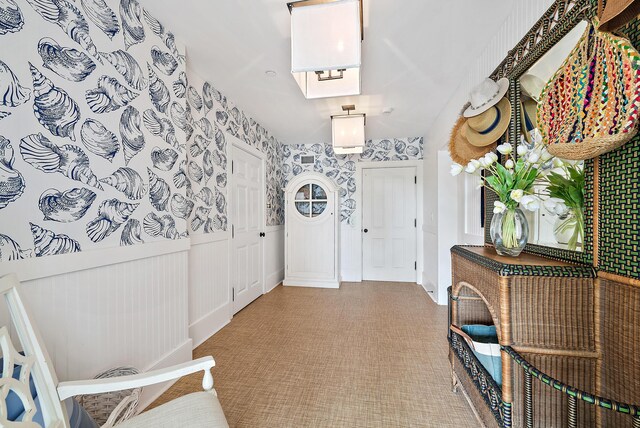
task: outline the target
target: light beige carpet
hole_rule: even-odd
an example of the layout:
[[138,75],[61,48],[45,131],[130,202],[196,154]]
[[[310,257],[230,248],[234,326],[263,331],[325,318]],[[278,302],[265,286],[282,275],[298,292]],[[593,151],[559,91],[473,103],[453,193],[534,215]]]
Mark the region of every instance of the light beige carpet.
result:
[[[257,300],[236,315],[230,323],[194,351],[194,358],[212,354],[216,361],[213,376],[219,399],[231,427],[478,427],[477,422],[462,395],[452,394],[446,335],[448,309],[436,306],[419,285],[402,283],[364,282],[342,284],[339,290],[289,287],[280,286]],[[201,390],[201,375],[182,378],[156,402],[154,406],[187,393]]]

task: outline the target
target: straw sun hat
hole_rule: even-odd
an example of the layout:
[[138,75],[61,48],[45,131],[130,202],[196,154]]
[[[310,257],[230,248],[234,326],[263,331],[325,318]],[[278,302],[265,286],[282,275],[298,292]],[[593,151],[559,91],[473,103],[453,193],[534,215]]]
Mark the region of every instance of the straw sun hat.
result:
[[475,146],[470,144],[462,133],[462,129],[466,122],[464,117],[460,116],[453,128],[451,134],[449,141],[449,152],[452,160],[459,165],[466,165],[473,159],[477,159],[483,156],[487,153],[496,150],[497,144],[495,143],[485,146]]
[[613,31],[623,26],[635,18],[640,14],[640,0],[607,0],[605,8],[600,17],[600,24],[598,29],[602,31]]
[[509,80],[505,78],[501,78],[496,82],[489,78],[486,78],[471,91],[469,100],[470,104],[468,108],[464,111],[463,116],[468,118],[479,115],[497,104],[505,95],[509,87]]
[[511,114],[511,104],[506,98],[502,98],[493,106],[481,114],[469,118],[462,126],[461,132],[470,144],[477,147],[484,147],[497,141],[504,133],[509,125]]

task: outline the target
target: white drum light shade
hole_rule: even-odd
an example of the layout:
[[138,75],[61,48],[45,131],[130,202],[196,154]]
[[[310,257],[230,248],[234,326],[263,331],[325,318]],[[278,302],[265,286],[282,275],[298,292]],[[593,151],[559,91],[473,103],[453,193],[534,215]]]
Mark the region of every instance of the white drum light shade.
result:
[[351,115],[346,115],[332,116],[332,143],[334,152],[338,154],[357,153],[361,153],[365,143],[365,135],[364,131],[365,125],[365,114],[353,114]]
[[360,4],[359,0],[342,0],[329,3],[293,7],[291,11],[291,21],[292,73],[359,68],[361,64],[361,37]]
[[342,79],[319,81],[315,72],[308,72],[292,73],[304,95],[308,99],[312,99],[356,95],[361,95],[361,89],[360,68],[352,68],[344,71]]

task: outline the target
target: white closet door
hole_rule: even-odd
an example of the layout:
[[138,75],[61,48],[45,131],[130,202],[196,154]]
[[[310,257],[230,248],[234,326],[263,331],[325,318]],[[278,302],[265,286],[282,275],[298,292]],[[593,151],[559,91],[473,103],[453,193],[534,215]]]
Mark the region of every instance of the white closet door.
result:
[[231,211],[231,219],[233,223],[232,256],[232,292],[234,297],[233,310],[234,314],[263,294],[263,268],[262,239],[260,235],[262,231],[262,215],[264,206],[262,202],[264,177],[261,159],[233,145],[233,159]]
[[417,221],[416,200],[417,196],[416,171],[415,167],[406,167],[402,168],[363,169],[363,280],[369,280],[415,282],[417,277],[416,268],[417,236],[416,219]]

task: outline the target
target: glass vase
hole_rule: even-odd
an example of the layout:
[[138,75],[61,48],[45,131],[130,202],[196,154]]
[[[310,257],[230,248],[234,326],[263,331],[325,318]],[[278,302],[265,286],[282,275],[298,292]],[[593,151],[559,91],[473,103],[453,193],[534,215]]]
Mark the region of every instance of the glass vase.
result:
[[584,234],[584,221],[582,211],[575,209],[571,209],[566,214],[559,216],[554,225],[553,233],[557,243],[566,245],[569,250],[575,251],[580,249],[581,247]]
[[490,228],[490,235],[496,251],[499,255],[516,257],[522,252],[528,240],[529,230],[528,222],[524,214],[520,208],[512,208],[493,215]]

